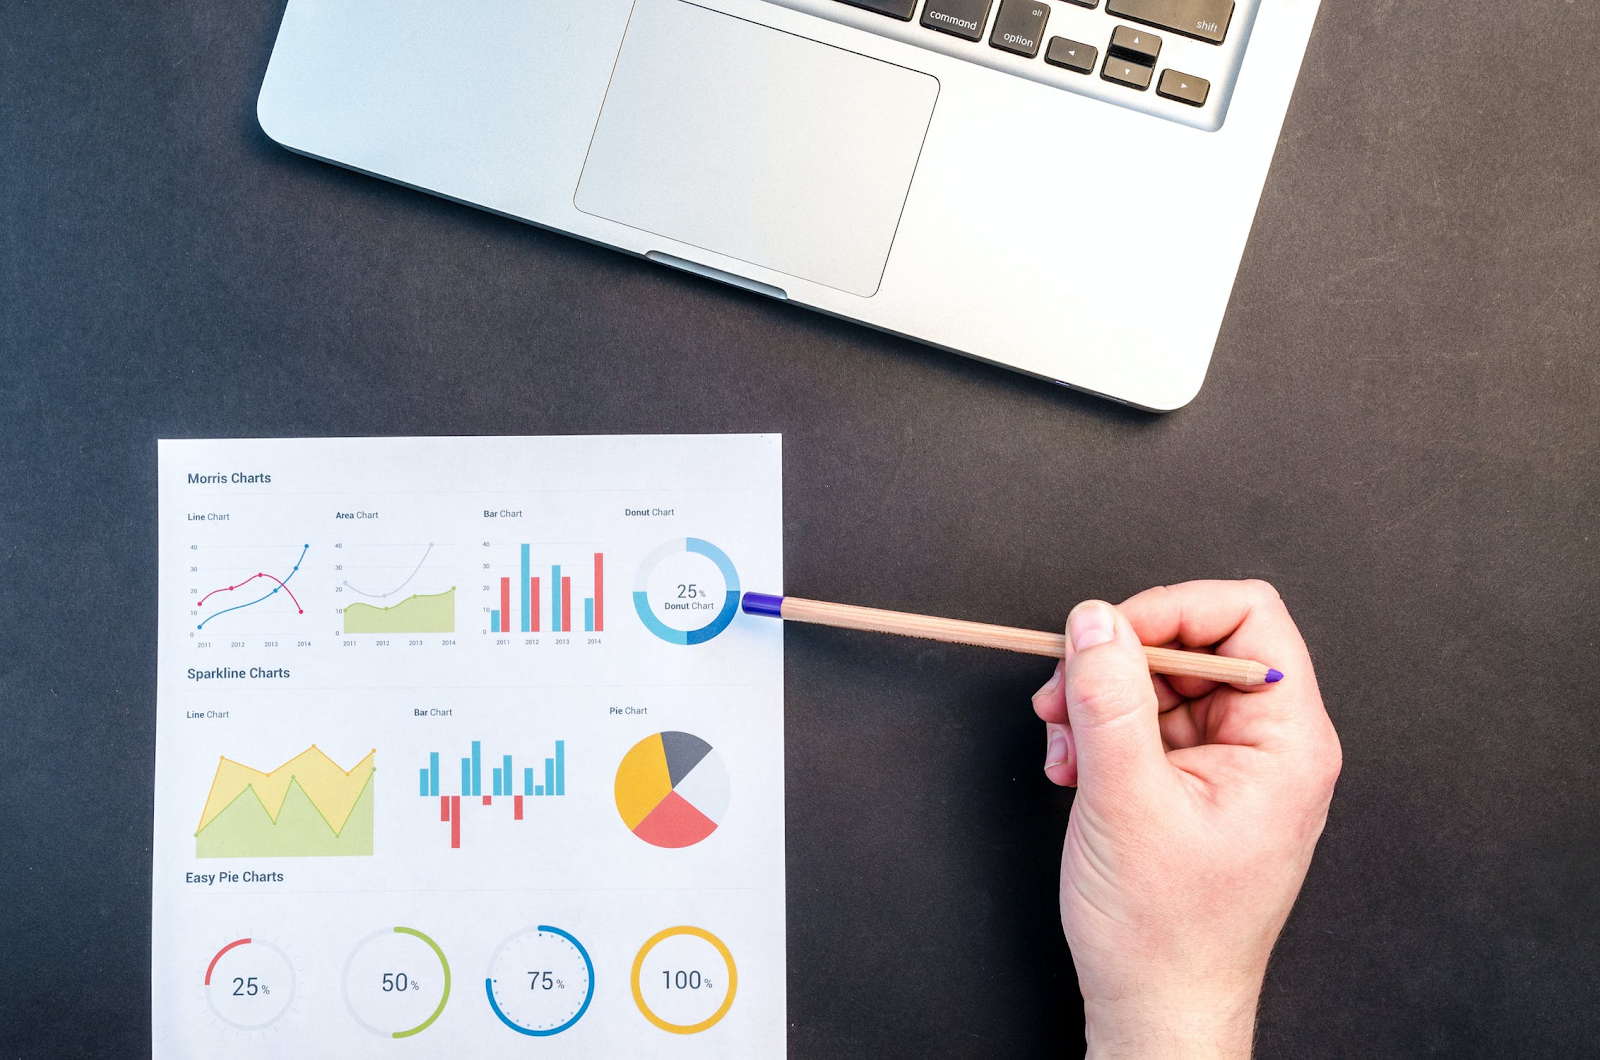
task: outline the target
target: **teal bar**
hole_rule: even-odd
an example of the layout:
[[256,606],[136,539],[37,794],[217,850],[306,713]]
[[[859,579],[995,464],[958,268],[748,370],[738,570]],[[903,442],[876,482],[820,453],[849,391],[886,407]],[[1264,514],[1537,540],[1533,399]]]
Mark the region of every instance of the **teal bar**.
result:
[[531,767],[524,768],[524,781],[525,795],[530,796],[534,794],[533,771]]
[[545,793],[543,786],[536,786],[534,790],[534,794],[538,796],[543,796]]
[[502,794],[509,796],[514,794],[514,772],[512,766],[512,759],[510,755],[504,755],[503,760],[502,774],[503,782],[503,789]]
[[494,768],[492,780],[492,795],[499,796],[503,794],[502,787],[502,772],[500,768]]
[[553,632],[562,632],[561,618],[562,608],[562,596],[560,574],[560,565],[554,565],[551,569],[552,620],[551,627]]
[[429,773],[428,768],[424,767],[419,770],[420,776],[420,795],[426,797],[429,793]]
[[594,613],[595,611],[594,598],[585,598],[585,630],[588,632],[594,632]]
[[440,757],[438,752],[431,752],[430,757],[430,765],[429,769],[430,777],[428,795],[439,796],[439,773]]
[[481,741],[471,741],[471,773],[472,789],[470,794],[474,796],[481,796]]
[[556,794],[556,788],[554,776],[554,760],[547,758],[545,761],[545,781],[544,788],[547,793],[551,795]]
[[554,794],[563,796],[565,792],[564,777],[564,741],[557,740],[555,746],[555,787]]
[[472,783],[471,760],[465,757],[461,759],[462,772],[461,787],[461,792],[463,796],[470,796],[472,792]]
[[491,610],[491,631],[496,633],[503,632],[501,624],[501,616],[498,608]]
[[521,599],[520,626],[522,632],[531,632],[531,582],[530,559],[530,546],[525,543],[520,546]]

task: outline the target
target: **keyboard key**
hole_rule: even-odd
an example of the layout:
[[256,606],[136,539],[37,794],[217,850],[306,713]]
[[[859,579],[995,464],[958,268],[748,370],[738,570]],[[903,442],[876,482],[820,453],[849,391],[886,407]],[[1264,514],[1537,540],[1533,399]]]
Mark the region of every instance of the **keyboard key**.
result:
[[1092,9],[1098,6],[1099,0],[1068,0],[1068,2],[1082,7]]
[[1109,46],[1109,54],[1133,60],[1145,65],[1155,65],[1162,43],[1160,37],[1148,31],[1125,26],[1117,26],[1114,31]]
[[1049,15],[1049,5],[1035,0],[1002,0],[990,41],[990,46],[1032,58],[1037,55],[1040,41]]
[[992,0],[928,0],[920,21],[922,26],[955,35],[970,41],[980,40]]
[[1045,54],[1045,62],[1084,74],[1092,73],[1098,56],[1098,48],[1058,36],[1051,39]]
[[1158,95],[1197,107],[1205,105],[1210,85],[1207,80],[1169,69],[1163,72],[1157,87]]
[[1153,68],[1133,61],[1108,56],[1102,71],[1102,78],[1117,83],[1143,91],[1147,89],[1153,76]]
[[1196,39],[1217,44],[1224,42],[1234,8],[1234,0],[1107,0],[1106,12],[1111,15],[1154,26]]
[[887,15],[903,21],[909,21],[916,6],[916,0],[840,0],[842,2],[871,11]]

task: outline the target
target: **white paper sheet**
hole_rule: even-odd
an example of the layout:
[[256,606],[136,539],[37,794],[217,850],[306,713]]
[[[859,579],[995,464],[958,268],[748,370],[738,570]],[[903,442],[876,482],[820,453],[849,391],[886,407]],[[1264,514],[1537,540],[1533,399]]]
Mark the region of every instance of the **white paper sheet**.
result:
[[161,1057],[544,1055],[571,1057],[782,1056],[785,1044],[782,623],[736,613],[740,590],[781,592],[781,450],[778,436],[611,437],[164,441],[160,447],[160,615],[152,942],[154,1054]]

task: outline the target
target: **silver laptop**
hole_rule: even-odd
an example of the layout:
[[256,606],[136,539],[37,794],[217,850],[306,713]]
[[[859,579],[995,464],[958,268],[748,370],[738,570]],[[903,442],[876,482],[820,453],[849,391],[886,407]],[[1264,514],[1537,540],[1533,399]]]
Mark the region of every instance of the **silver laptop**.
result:
[[262,129],[291,150],[1149,410],[1185,405],[1201,386],[1320,0],[490,0],[289,0],[257,105]]

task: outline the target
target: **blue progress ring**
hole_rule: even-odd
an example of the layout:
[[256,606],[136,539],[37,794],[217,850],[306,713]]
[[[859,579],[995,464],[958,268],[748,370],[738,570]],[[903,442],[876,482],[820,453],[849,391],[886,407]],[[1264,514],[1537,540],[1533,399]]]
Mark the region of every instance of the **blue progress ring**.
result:
[[[693,645],[703,643],[717,636],[731,623],[738,611],[740,588],[737,573],[729,557],[718,547],[702,539],[690,537],[668,541],[653,551],[641,564],[634,586],[634,603],[641,621],[658,638],[678,645]],[[727,591],[723,605],[716,615],[704,626],[688,631],[676,629],[662,622],[654,613],[650,605],[647,589],[649,579],[655,568],[668,557],[684,551],[703,555],[716,564],[724,579]]]

